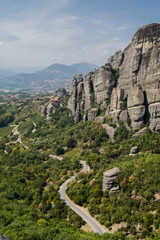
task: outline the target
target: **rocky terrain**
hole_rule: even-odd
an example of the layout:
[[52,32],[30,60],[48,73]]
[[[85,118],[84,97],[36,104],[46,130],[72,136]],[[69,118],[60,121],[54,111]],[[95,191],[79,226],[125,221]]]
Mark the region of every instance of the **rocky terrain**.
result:
[[151,130],[156,131],[160,131],[160,53],[160,24],[152,23],[154,24],[147,25],[139,29],[134,36],[131,43],[122,51],[118,51],[108,59],[108,63],[97,70],[89,73],[83,78],[81,74],[75,75],[72,79],[70,90],[70,96],[68,104],[68,108],[73,112],[75,123],[82,119],[85,121],[95,119],[100,109],[105,110],[107,116],[111,116],[114,123],[118,124],[118,120],[121,120],[127,128],[137,129],[143,124],[148,124]]

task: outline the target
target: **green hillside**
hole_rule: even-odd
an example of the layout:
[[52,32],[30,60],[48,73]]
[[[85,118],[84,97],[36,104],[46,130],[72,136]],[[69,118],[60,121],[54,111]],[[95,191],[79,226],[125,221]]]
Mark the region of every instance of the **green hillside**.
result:
[[[132,139],[132,135],[140,129],[128,131],[121,122],[116,132],[115,142],[111,142],[105,130],[100,123],[93,121],[74,123],[71,112],[66,108],[67,98],[61,101],[63,107],[59,108],[49,121],[40,115],[41,107],[45,104],[49,104],[50,95],[33,95],[16,93],[14,94],[1,94],[0,116],[0,133],[2,133],[5,126],[7,133],[0,136],[0,232],[10,240],[58,240],[62,239],[85,240],[114,240],[137,239],[156,240],[160,239],[160,133],[153,132],[148,129],[144,135],[138,138]],[[65,180],[79,172],[81,168],[80,160],[85,160],[92,170],[87,173],[81,174],[68,186],[67,193],[70,198],[77,204],[88,210],[92,216],[100,222],[106,228],[108,233],[100,235],[96,233],[84,232],[81,228],[85,227],[85,222],[64,203],[60,198],[58,190],[61,185]],[[116,180],[116,184],[120,186],[120,191],[117,195],[110,197],[108,191],[102,192],[103,172],[114,167],[119,167],[121,171]],[[9,131],[8,125],[14,122],[17,126],[18,134],[7,136],[11,130]],[[134,146],[139,147],[139,153],[129,157],[130,150]],[[114,233],[114,227],[121,223],[125,223],[125,227],[119,227]],[[63,157],[62,161],[48,156],[55,155]],[[111,119],[105,119],[108,124]],[[17,141],[19,136],[21,136],[21,140]],[[34,127],[34,122],[36,126],[33,132]],[[99,149],[104,150],[100,153]]]

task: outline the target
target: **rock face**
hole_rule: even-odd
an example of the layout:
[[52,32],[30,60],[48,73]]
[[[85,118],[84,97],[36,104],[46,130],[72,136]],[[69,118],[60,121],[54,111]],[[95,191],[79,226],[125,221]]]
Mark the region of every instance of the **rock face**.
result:
[[41,116],[45,116],[47,113],[46,114],[47,108],[46,106],[42,106],[41,109]]
[[96,114],[95,113],[93,117],[93,112],[94,102],[106,104],[102,102],[105,100],[103,99],[109,98],[111,95],[113,88],[115,84],[115,77],[110,64],[106,64],[105,66],[93,72],[88,73],[84,78],[84,80],[81,74],[76,75],[72,78],[70,90],[70,97],[68,103],[68,107],[72,112],[73,115],[76,122],[83,118],[84,112],[88,112],[86,116],[84,117],[90,120],[94,120],[96,116]]
[[108,59],[108,63],[110,63],[114,69],[118,69],[121,65],[123,61],[124,56],[123,55],[122,51],[120,50],[118,51],[112,56]]
[[71,85],[70,98],[67,106],[71,109],[76,121],[82,119],[88,120],[88,112],[90,117],[90,110],[95,107],[95,102],[98,104],[101,110],[106,109],[106,115],[112,116],[113,122],[118,123],[119,118],[127,128],[131,127],[133,129],[139,128],[144,123],[150,123],[150,129],[154,131],[160,131],[160,24],[153,24],[147,25],[139,29],[134,36],[131,43],[127,46],[123,52],[119,51],[109,58],[107,64],[99,69],[86,75],[83,80],[82,75],[76,75],[72,80]]
[[103,179],[102,188],[103,192],[107,191],[107,190],[109,191],[109,195],[112,196],[118,193],[119,191],[119,186],[116,187],[115,185],[116,183],[116,179],[119,173],[121,173],[121,172],[120,168],[116,167],[114,168],[109,170],[103,173]]
[[60,89],[56,89],[53,93],[53,97],[58,99],[61,100],[64,96],[68,95],[67,91],[63,88],[58,88]]
[[143,128],[137,132],[132,136],[132,139],[138,138],[144,135],[147,130],[147,127],[145,127]]
[[57,108],[61,107],[60,106],[60,99],[59,101],[56,97],[55,99],[51,99],[49,104],[47,105],[49,106],[42,106],[41,111],[41,116],[47,116],[48,120],[51,116],[51,115],[55,113]]

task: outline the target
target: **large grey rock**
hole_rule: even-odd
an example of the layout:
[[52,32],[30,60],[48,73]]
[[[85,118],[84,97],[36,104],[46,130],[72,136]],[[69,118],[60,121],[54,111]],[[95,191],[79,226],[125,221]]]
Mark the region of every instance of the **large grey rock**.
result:
[[144,135],[147,130],[147,127],[145,127],[143,128],[137,132],[132,136],[132,139],[138,138]]
[[139,152],[139,148],[136,146],[132,147],[130,150],[130,154],[129,155],[131,156],[137,154]]
[[106,114],[107,115],[109,114],[112,118],[114,123],[117,123],[117,118],[121,111],[122,106],[124,99],[124,91],[123,89],[115,88],[114,88],[112,92],[111,99],[111,103],[109,107],[109,109],[107,109]]
[[129,129],[128,122],[128,111],[127,110],[123,110],[120,114],[119,117],[120,119],[123,123],[126,128]]
[[128,108],[130,108],[138,106],[144,105],[144,94],[142,89],[140,85],[135,85],[133,86],[129,89],[127,103]]
[[93,100],[93,82],[92,82],[94,74],[92,71],[91,73],[87,74],[84,79],[84,90],[85,94],[84,92],[85,98],[85,111],[89,110],[90,109],[91,109],[93,102],[94,98]]
[[116,179],[118,175],[121,171],[120,168],[116,167],[114,168],[109,170],[103,173],[103,176],[102,189],[104,192],[108,190],[110,190],[115,187],[116,181]]
[[155,88],[157,84],[158,79],[160,79],[160,51],[160,24],[150,24],[139,29],[133,37],[132,41],[124,51],[124,59],[122,64],[120,68],[119,87],[128,91],[133,83],[142,85],[143,90]]
[[104,117],[103,116],[99,116],[94,119],[99,123],[103,124],[104,122]]
[[112,64],[111,65],[114,69],[118,69],[121,65],[123,60],[123,54],[121,50],[118,51],[108,59],[108,63]]
[[[75,75],[72,79],[70,89],[70,97],[68,101],[68,107],[72,112],[73,116],[74,115],[76,114],[77,106],[78,98],[82,95],[82,91],[81,93],[80,90],[82,87],[81,82],[82,84],[83,80],[82,74],[79,74]],[[79,87],[79,91],[77,94],[77,88],[80,83],[81,87]]]
[[109,196],[111,197],[118,194],[119,192],[120,194],[120,189],[118,185],[117,187],[115,187],[111,188],[109,192]]
[[149,105],[150,120],[150,124],[149,128],[153,131],[160,131],[160,102],[158,103],[154,103]]
[[128,92],[128,96],[127,103],[129,116],[131,120],[131,127],[134,129],[138,128],[142,124],[144,123],[144,119],[146,108],[145,110],[144,99],[144,94],[142,89],[140,85],[133,85]]
[[56,109],[60,107],[60,101],[56,99],[51,99],[49,105],[48,104],[46,111],[47,115],[47,119],[49,117],[56,112]]
[[146,106],[136,106],[138,107],[129,108],[128,111],[131,121],[131,125],[133,129],[136,129],[140,127],[140,125],[144,123],[145,107]]
[[53,93],[53,97],[55,98],[62,99],[63,97],[67,95],[67,91],[63,88],[58,88],[60,89],[56,89]]
[[107,124],[102,124],[102,125],[105,129],[107,134],[112,142],[114,142],[116,129],[112,127]]
[[112,90],[115,84],[115,77],[112,71],[112,68],[110,64],[107,64],[103,67],[102,67],[94,72],[93,81],[93,86],[95,94],[95,99],[97,103],[101,103],[105,98],[109,98],[111,96]]
[[156,88],[152,89],[146,89],[147,103],[147,104],[151,104],[160,102],[160,89],[159,88]]

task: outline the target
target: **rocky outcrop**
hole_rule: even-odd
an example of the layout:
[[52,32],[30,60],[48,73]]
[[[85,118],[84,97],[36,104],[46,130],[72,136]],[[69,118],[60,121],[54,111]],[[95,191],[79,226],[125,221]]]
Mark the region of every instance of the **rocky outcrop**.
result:
[[132,156],[138,153],[139,152],[139,148],[136,146],[135,146],[130,149],[130,153],[129,156]]
[[104,117],[103,116],[99,116],[95,118],[95,122],[96,121],[101,124],[105,123],[104,122]]
[[102,127],[104,127],[106,131],[106,133],[109,137],[112,142],[114,142],[116,129],[111,126],[110,126],[107,124],[102,124]]
[[118,51],[112,56],[108,59],[108,63],[110,63],[114,69],[119,69],[119,68],[121,65],[123,61],[124,56],[123,55],[122,51],[120,50]]
[[102,188],[103,192],[108,191],[109,191],[109,195],[112,196],[118,193],[119,191],[119,186],[116,187],[115,185],[116,183],[116,179],[119,173],[121,173],[121,171],[119,167],[115,167],[115,168],[109,170],[103,173],[103,179]]
[[132,136],[132,139],[138,138],[142,136],[146,133],[147,129],[147,127],[145,127],[143,128],[137,132]]
[[86,75],[83,80],[81,75],[77,76],[72,79],[70,97],[68,105],[74,116],[76,121],[88,118],[88,111],[95,107],[95,102],[100,105],[98,106],[103,112],[106,108],[106,115],[112,116],[113,122],[118,123],[119,118],[127,128],[131,127],[133,129],[139,128],[144,123],[150,123],[150,129],[154,131],[160,131],[160,54],[160,24],[155,23],[143,27],[138,30],[134,36],[131,43],[126,47],[124,51],[118,51],[108,59],[108,63],[99,69]]
[[81,74],[76,75],[72,78],[70,90],[70,97],[68,103],[68,107],[72,112],[74,116],[75,121],[82,119],[83,119],[83,114],[88,111],[87,117],[86,115],[84,119],[88,118],[89,120],[93,120],[97,116],[92,117],[93,113],[91,109],[93,108],[94,102],[105,104],[104,99],[108,98],[111,96],[112,90],[115,84],[115,77],[110,64],[106,64],[105,66],[93,72],[88,73],[84,78],[84,80]]
[[140,84],[143,89],[155,89],[157,82],[160,78],[160,74],[159,70],[160,66],[160,59],[159,55],[160,51],[160,24],[149,24],[151,25],[144,26],[137,31],[133,38],[131,43],[124,51],[124,59],[120,69],[119,87],[125,89],[127,92],[133,84]]
[[117,122],[117,117],[120,113],[122,108],[122,106],[124,99],[124,91],[123,89],[115,88],[114,88],[112,92],[111,99],[111,103],[107,110],[108,111],[108,115],[110,115],[115,123]]
[[66,95],[68,95],[67,91],[63,88],[58,88],[60,89],[56,89],[53,93],[53,97],[59,99],[59,100],[63,99]]
[[126,110],[122,110],[119,116],[119,119],[123,122],[124,126],[128,129],[130,129],[129,124],[128,126],[129,122],[129,118],[128,111]]
[[51,115],[55,113],[57,108],[61,107],[60,106],[60,100],[59,100],[55,98],[56,99],[50,99],[50,101],[48,105],[49,106],[42,106],[41,109],[41,116],[46,116],[48,120],[49,118],[50,120]]

